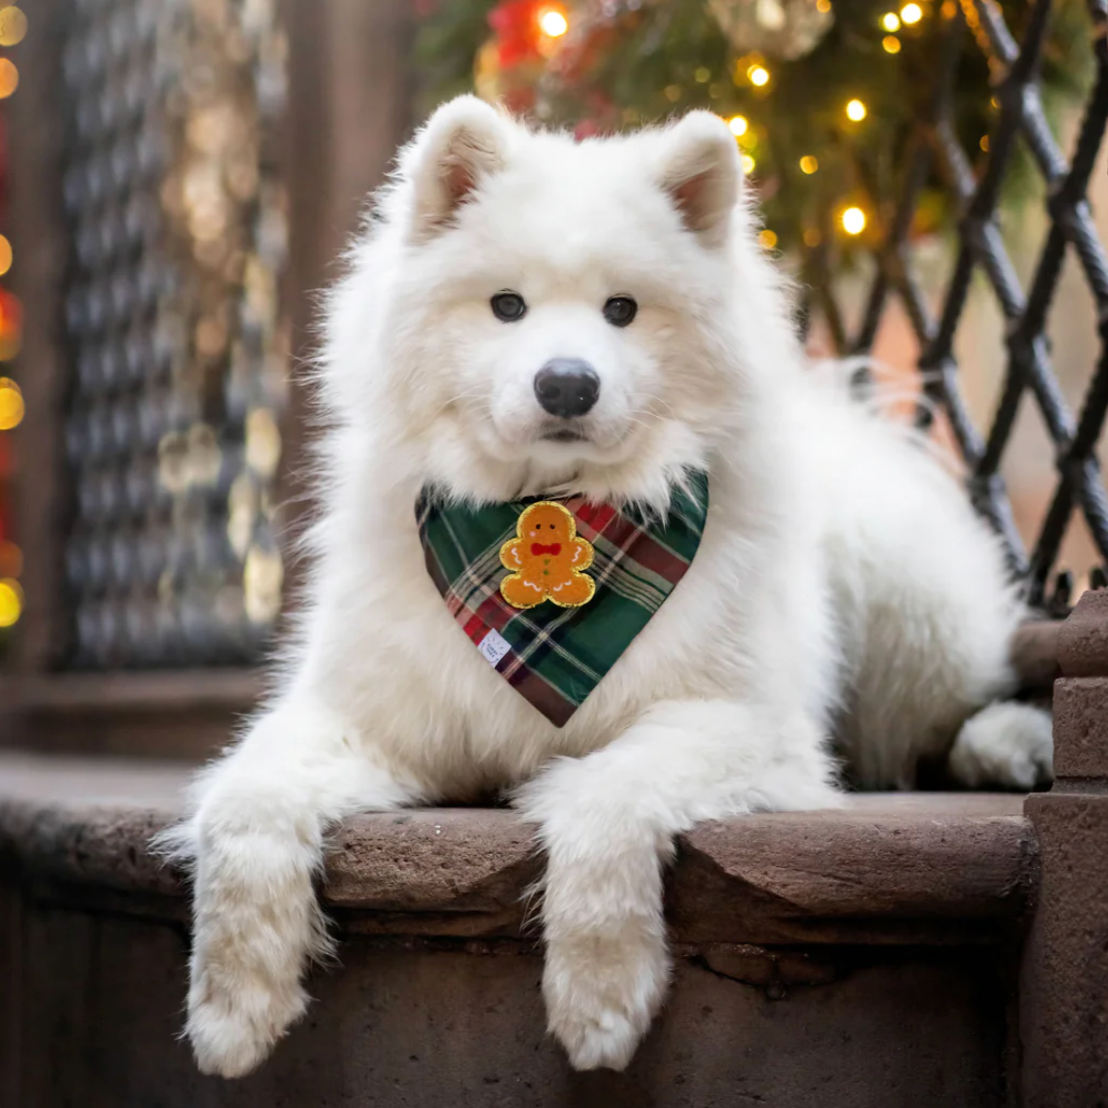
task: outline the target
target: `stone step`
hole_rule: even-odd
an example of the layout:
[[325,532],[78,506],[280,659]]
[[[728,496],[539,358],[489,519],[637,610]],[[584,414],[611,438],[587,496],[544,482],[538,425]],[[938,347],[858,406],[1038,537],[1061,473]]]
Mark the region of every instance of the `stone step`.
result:
[[348,1105],[357,1108],[613,1105],[695,1108],[741,1104],[886,1108],[1003,1105],[1013,1041],[1012,962],[1036,856],[1020,797],[982,794],[858,795],[840,812],[763,815],[703,825],[682,838],[666,894],[677,962],[668,1005],[627,1073],[573,1074],[545,1030],[540,994],[541,949],[523,911],[523,895],[542,867],[526,827],[507,809],[434,809],[356,817],[335,832],[322,892],[342,937],[339,967],[312,972],[311,988],[318,1001],[259,1072],[235,1084],[199,1076],[178,1034],[185,988],[187,889],[146,850],[150,835],[175,817],[187,768],[183,765],[0,754],[0,981],[5,981],[0,1062],[0,1103],[26,1108],[102,1105],[118,1108]]

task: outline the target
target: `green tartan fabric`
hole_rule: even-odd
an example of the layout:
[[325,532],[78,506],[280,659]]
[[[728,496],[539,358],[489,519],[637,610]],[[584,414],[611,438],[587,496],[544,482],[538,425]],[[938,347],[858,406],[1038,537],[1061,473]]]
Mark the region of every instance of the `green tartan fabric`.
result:
[[542,714],[559,727],[567,722],[671,593],[697,553],[708,511],[707,475],[700,473],[691,476],[687,489],[675,489],[667,517],[655,520],[635,510],[588,503],[581,497],[558,500],[575,516],[578,535],[593,544],[596,560],[587,572],[597,582],[594,598],[580,608],[561,608],[548,601],[524,611],[510,606],[500,594],[500,582],[508,573],[498,556],[503,542],[515,537],[517,518],[534,499],[475,508],[445,504],[425,490],[415,510],[428,571],[454,617],[489,663]]

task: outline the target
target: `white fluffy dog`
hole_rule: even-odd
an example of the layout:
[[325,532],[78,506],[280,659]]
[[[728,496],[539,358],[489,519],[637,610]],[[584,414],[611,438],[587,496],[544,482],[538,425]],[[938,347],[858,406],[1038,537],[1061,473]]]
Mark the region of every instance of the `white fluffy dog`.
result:
[[[863,787],[910,788],[919,757],[946,753],[962,781],[1028,788],[1050,771],[1050,720],[1029,708],[997,704],[1014,689],[1008,642],[1024,611],[1008,584],[998,544],[931,456],[804,364],[783,285],[757,241],[733,136],[718,117],[695,112],[667,128],[578,144],[563,134],[535,133],[470,96],[442,106],[408,148],[329,303],[319,383],[331,430],[324,445],[325,507],[313,534],[314,566],[299,633],[271,700],[236,746],[200,776],[191,819],[170,835],[179,853],[195,860],[195,930],[187,1027],[201,1070],[230,1077],[253,1070],[307,1005],[302,974],[329,942],[313,889],[329,828],[350,813],[463,800],[503,788],[536,831],[547,858],[542,907],[548,1023],[576,1068],[625,1067],[662,1001],[669,973],[661,885],[676,834],[700,821],[756,811],[822,808],[838,803],[830,733]],[[457,624],[428,573],[413,512],[422,489],[435,488],[457,504],[479,505],[574,492],[594,503],[643,505],[664,516],[674,488],[694,471],[707,472],[711,499],[701,544],[685,578],[570,720],[557,728],[501,678]],[[589,387],[564,411],[547,404],[535,377],[550,364],[577,366]]]

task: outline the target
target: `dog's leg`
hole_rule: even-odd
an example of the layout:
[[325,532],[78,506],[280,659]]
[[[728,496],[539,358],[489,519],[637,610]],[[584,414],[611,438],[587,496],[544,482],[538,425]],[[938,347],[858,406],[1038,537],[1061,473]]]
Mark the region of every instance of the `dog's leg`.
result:
[[326,827],[354,811],[391,809],[415,800],[413,788],[402,786],[341,721],[319,706],[297,703],[278,707],[260,718],[232,753],[206,771],[198,784],[196,812],[190,821],[164,837],[172,851],[195,862],[194,941],[190,970],[187,1029],[201,1071],[233,1078],[254,1070],[309,1002],[300,979],[309,960],[328,953],[326,923],[315,897],[312,880],[321,867]]
[[1000,702],[987,707],[966,722],[959,733],[949,755],[949,768],[955,778],[970,788],[998,787],[1026,791],[1051,782],[1053,774],[1052,718],[1050,712],[1024,703]]
[[800,712],[782,713],[721,701],[658,703],[611,745],[579,760],[560,759],[522,790],[517,800],[526,818],[537,823],[548,858],[542,912],[547,957],[543,985],[550,1029],[564,1045],[575,1068],[625,1068],[660,1004],[669,970],[662,905],[662,867],[672,856],[674,835],[701,820],[760,810],[805,809],[837,805],[830,763],[818,728]]

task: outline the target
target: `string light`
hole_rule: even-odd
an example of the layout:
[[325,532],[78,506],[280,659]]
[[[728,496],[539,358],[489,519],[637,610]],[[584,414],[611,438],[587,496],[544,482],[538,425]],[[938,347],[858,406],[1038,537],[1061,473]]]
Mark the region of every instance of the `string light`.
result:
[[770,75],[768,71],[764,66],[755,64],[751,66],[747,71],[747,76],[751,83],[757,87],[764,87],[770,80]]
[[777,246],[778,238],[777,233],[767,228],[761,231],[758,237],[761,245],[766,249],[772,249]]
[[847,208],[842,212],[840,220],[844,230],[850,235],[858,235],[865,229],[867,221],[864,211],[855,205]]
[[813,174],[818,171],[819,165],[818,160],[815,156],[809,155],[805,155],[799,159],[799,166],[802,172],[807,175]]
[[17,582],[11,579],[2,579],[0,583],[0,628],[12,627],[19,619],[23,609],[24,598],[22,590]]
[[867,114],[867,107],[860,99],[852,99],[847,104],[845,110],[847,117],[854,122],[859,122],[865,119]]
[[567,17],[563,10],[551,7],[544,10],[541,14],[539,20],[539,26],[543,33],[551,38],[561,37],[567,33],[569,26]]
[[729,127],[733,135],[737,138],[746,134],[749,126],[748,120],[743,115],[734,115],[728,122]]
[[886,12],[881,19],[881,25],[884,30],[891,33],[899,30],[901,25],[901,21],[898,15],[894,12]]
[[0,58],[0,99],[7,98],[15,92],[19,82],[19,75],[17,67],[8,58]]
[[882,41],[883,49],[888,53],[894,55],[900,52],[902,44],[896,36],[891,34],[884,37]]
[[13,255],[12,248],[8,239],[4,236],[0,234],[0,276],[4,275],[10,270],[13,259]]
[[22,395],[18,385],[11,378],[0,378],[0,431],[12,430],[19,425],[23,418],[25,409]]
[[23,11],[13,4],[0,8],[0,46],[11,47],[20,43],[26,35],[27,27],[27,18]]
[[745,175],[750,175],[756,167],[756,161],[752,155],[744,154],[741,160],[742,168]]
[[900,18],[906,25],[913,25],[919,22],[924,14],[922,8],[918,3],[912,2],[903,6],[900,12]]

